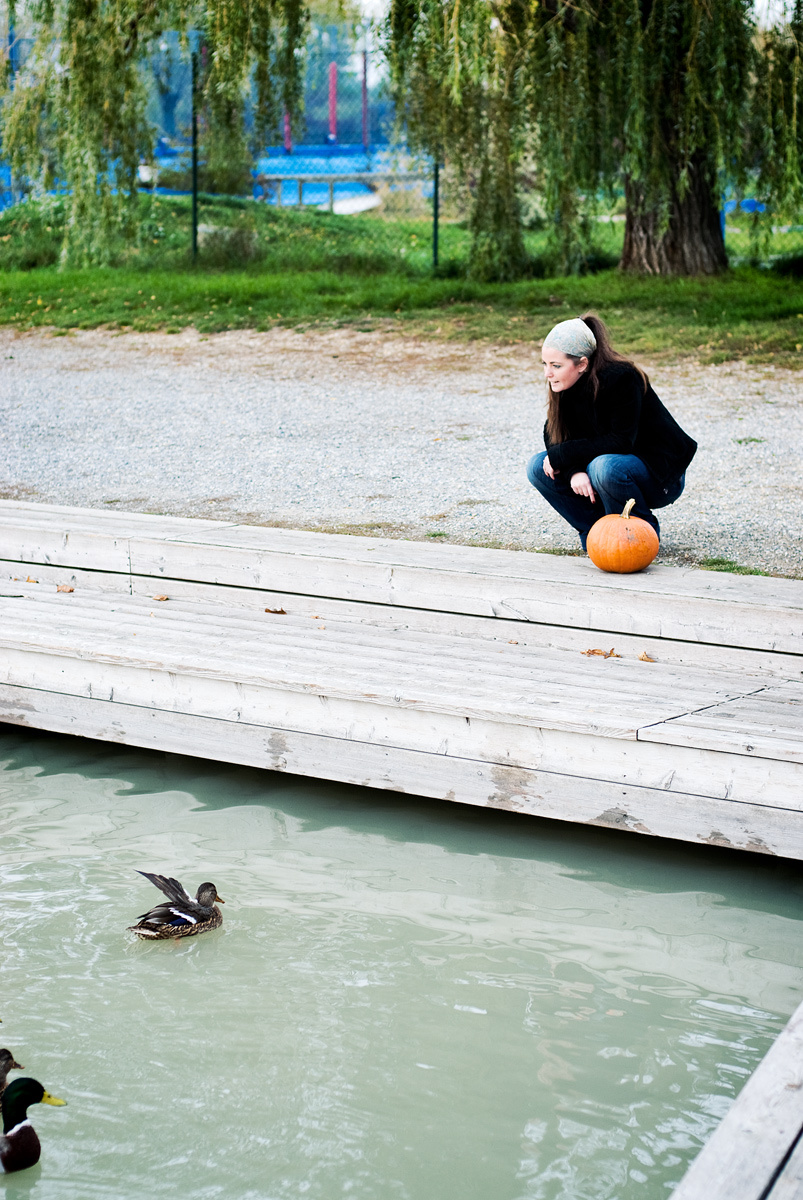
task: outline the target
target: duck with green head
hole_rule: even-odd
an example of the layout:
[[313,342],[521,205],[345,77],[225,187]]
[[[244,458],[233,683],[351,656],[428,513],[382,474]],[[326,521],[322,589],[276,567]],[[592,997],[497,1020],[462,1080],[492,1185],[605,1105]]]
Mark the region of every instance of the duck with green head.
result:
[[39,1161],[41,1150],[39,1139],[27,1116],[28,1107],[39,1102],[54,1106],[64,1106],[66,1102],[48,1093],[39,1082],[31,1078],[23,1077],[15,1080],[7,1086],[0,1099],[3,1121],[3,1132],[0,1136],[0,1164],[6,1173],[22,1170],[34,1165]]

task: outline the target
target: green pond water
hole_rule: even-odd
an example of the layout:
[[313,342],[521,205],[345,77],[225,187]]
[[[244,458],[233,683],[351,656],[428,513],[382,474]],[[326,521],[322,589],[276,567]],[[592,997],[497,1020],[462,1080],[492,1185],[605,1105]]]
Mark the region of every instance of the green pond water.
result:
[[[69,1107],[30,1110],[44,1149],[38,1167],[0,1179],[0,1200],[138,1200],[169,1195],[187,1200],[335,1200],[646,1200],[667,1196],[803,995],[800,872],[790,863],[675,844],[18,730],[0,725],[0,832],[2,884],[1,1043]],[[136,868],[174,874],[192,890],[210,878],[226,901],[222,929],[181,942],[140,943],[124,928],[160,898]]]

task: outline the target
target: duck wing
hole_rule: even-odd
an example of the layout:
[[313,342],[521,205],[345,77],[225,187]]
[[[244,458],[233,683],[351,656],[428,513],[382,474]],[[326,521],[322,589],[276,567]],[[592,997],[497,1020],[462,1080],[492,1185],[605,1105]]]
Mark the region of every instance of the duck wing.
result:
[[138,924],[159,925],[194,925],[209,918],[210,910],[199,904],[197,900],[191,897],[181,883],[173,878],[147,872],[139,872],[168,897],[168,903],[159,904],[138,918]]

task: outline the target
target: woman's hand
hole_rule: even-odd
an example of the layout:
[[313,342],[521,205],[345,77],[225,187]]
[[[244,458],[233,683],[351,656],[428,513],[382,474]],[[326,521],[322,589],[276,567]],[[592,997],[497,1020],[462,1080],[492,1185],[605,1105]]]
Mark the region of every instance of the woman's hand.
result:
[[552,466],[548,456],[544,458],[543,467],[544,474],[549,478],[554,480],[556,473]]
[[570,481],[570,485],[573,491],[578,495],[585,496],[593,503],[597,500],[588,474],[584,472],[578,472],[573,474]]

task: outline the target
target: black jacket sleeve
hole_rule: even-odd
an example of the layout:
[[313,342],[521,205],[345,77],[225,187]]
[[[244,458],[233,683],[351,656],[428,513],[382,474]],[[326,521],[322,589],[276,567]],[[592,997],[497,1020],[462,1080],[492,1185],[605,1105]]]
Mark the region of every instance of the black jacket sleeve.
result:
[[608,385],[602,385],[596,401],[599,432],[589,432],[589,436],[574,438],[552,446],[547,443],[549,459],[554,470],[567,474],[583,471],[595,457],[605,454],[633,454],[639,428],[644,390],[643,382],[635,370],[618,372]]

